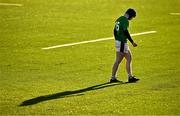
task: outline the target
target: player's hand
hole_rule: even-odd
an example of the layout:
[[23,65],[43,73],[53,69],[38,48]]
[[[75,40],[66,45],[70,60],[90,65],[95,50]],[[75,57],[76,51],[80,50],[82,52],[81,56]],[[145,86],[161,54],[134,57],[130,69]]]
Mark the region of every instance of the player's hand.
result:
[[137,47],[137,44],[134,42],[132,43],[133,47]]

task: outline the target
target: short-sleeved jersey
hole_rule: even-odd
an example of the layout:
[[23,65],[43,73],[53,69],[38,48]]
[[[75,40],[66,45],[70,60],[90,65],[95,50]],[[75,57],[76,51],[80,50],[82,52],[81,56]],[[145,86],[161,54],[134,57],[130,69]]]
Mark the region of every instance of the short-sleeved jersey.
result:
[[115,39],[122,42],[127,43],[127,38],[124,33],[123,30],[127,30],[128,26],[129,28],[129,23],[128,19],[124,16],[122,16],[118,18],[115,23],[115,27],[114,28],[117,33],[115,34],[117,34]]

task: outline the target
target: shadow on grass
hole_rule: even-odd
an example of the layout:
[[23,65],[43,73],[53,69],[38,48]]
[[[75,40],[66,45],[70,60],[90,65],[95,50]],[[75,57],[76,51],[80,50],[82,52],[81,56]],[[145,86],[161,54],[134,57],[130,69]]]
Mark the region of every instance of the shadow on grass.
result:
[[102,89],[108,87],[119,85],[124,84],[128,84],[126,83],[121,82],[117,83],[108,83],[110,82],[101,84],[93,86],[92,86],[82,89],[71,91],[66,91],[53,94],[46,95],[37,97],[32,99],[27,100],[21,103],[19,106],[27,106],[32,105],[45,101],[56,99],[67,97],[73,96],[77,96],[84,95],[81,93],[94,90]]

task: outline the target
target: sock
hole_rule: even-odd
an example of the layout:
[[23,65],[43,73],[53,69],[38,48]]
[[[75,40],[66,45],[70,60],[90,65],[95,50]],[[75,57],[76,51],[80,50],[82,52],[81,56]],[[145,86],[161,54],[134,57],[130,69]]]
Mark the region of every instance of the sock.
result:
[[112,76],[112,80],[115,80],[117,78],[114,76]]
[[128,74],[128,78],[131,78],[132,76],[132,74]]

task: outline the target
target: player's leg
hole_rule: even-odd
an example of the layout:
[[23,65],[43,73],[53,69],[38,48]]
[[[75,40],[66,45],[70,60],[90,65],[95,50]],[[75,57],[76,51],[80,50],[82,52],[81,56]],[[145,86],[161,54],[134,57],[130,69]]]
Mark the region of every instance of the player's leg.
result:
[[128,76],[128,82],[135,82],[139,80],[139,79],[134,76],[133,77],[132,70],[132,55],[130,50],[127,50],[129,51],[125,54],[126,62],[126,69]]
[[124,43],[119,41],[115,41],[116,45],[116,59],[113,65],[112,70],[112,76],[110,82],[117,82],[118,80],[116,78],[116,73],[118,69],[119,65],[123,59],[124,57]]
[[112,79],[116,79],[116,73],[118,69],[119,65],[123,59],[124,57],[124,53],[122,52],[116,52],[116,59],[113,66],[112,71]]
[[129,49],[127,53],[125,53],[126,63],[126,70],[128,75],[129,76],[127,77],[132,76],[132,62],[131,64],[132,58],[131,51]]

